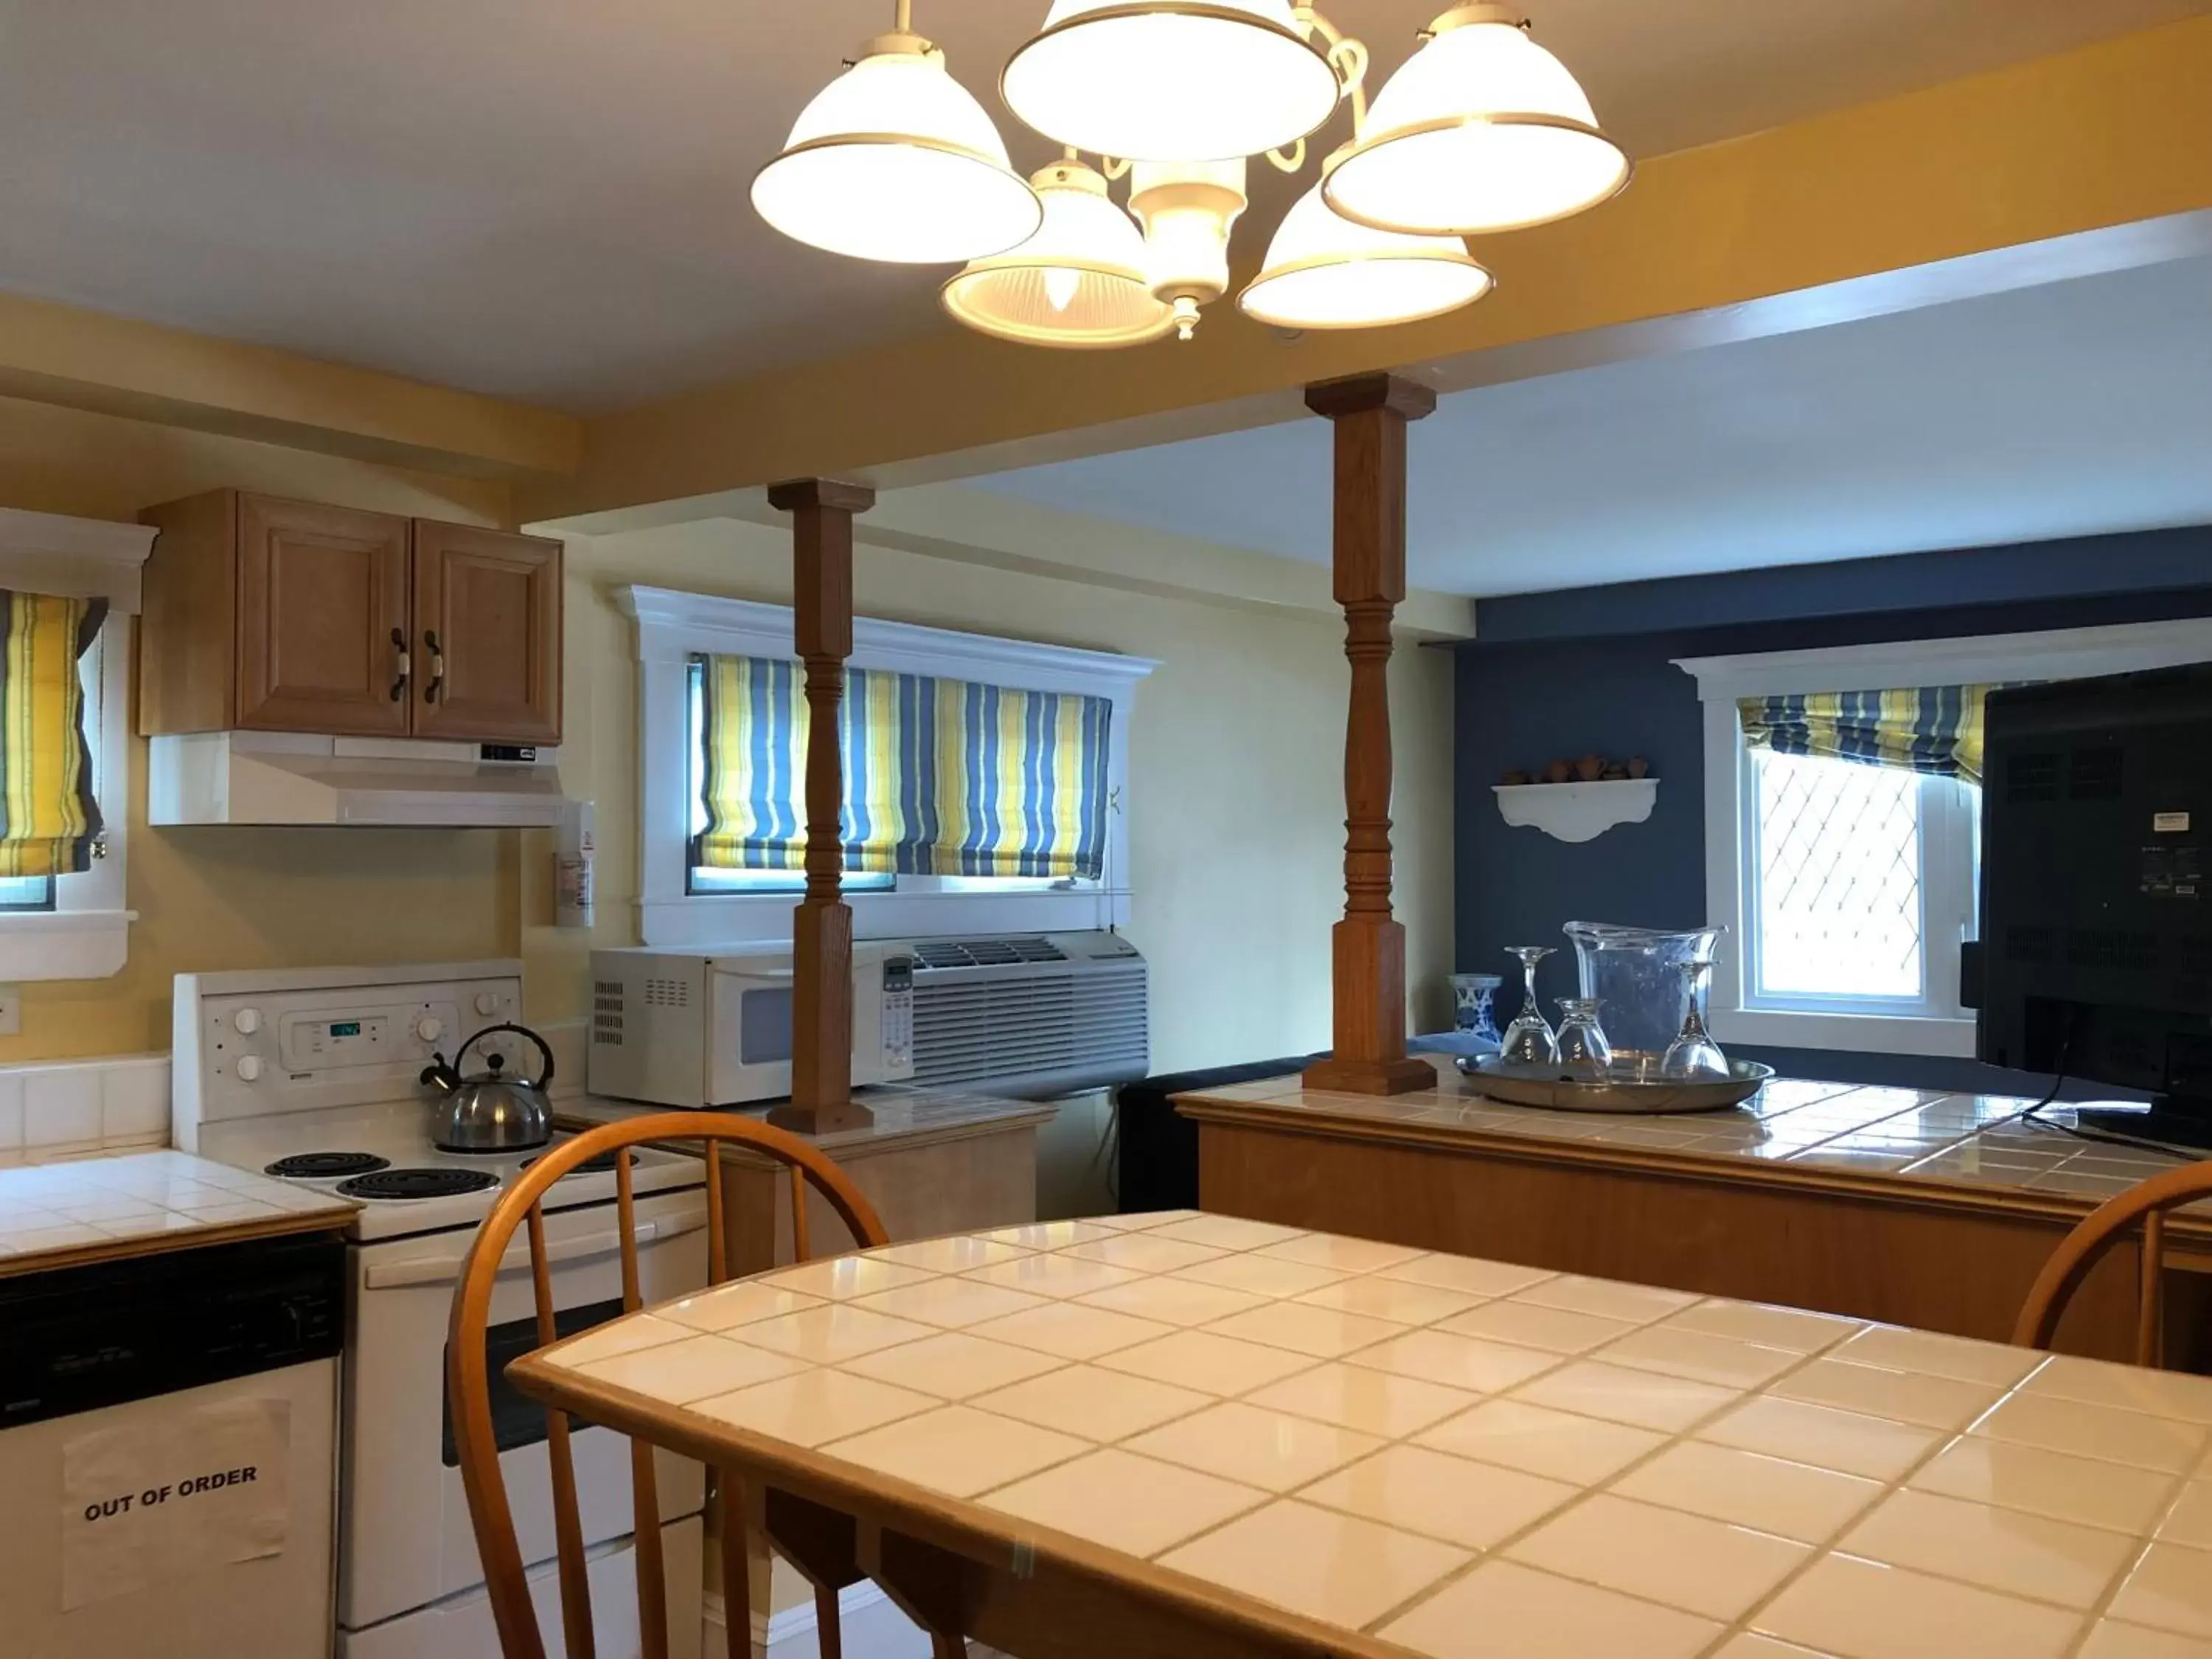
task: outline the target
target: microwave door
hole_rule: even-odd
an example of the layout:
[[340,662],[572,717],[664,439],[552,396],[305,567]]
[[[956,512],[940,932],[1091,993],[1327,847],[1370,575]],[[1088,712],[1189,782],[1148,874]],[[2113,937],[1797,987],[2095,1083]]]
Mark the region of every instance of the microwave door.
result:
[[719,969],[714,976],[708,1074],[708,1103],[713,1105],[738,1105],[789,1097],[792,1085],[794,972],[790,967],[747,966]]

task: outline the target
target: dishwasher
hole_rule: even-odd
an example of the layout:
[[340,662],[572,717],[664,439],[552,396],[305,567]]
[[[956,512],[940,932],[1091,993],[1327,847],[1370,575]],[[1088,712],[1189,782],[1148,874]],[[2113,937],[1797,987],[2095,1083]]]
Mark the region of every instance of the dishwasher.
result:
[[325,1659],[333,1641],[335,1421],[345,1311],[344,1246],[331,1234],[228,1243],[0,1277],[0,1659]]

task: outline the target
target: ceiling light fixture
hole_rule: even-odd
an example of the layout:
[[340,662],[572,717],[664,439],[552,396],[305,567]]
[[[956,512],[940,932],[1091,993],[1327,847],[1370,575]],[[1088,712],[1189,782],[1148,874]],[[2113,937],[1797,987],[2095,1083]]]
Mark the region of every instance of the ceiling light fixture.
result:
[[1559,59],[1533,40],[1517,9],[1485,0],[1447,11],[1431,24],[1419,49],[1382,88],[1358,137],[1323,181],[1324,198],[1339,214],[1371,227],[1411,233],[1474,234],[1531,227],[1571,216],[1611,198],[1627,185],[1632,165],[1621,148],[1601,131],[1587,95]]
[[[1352,132],[1278,227],[1261,273],[1238,299],[1255,320],[1294,329],[1346,329],[1413,322],[1472,303],[1492,290],[1492,276],[1459,238],[1558,220],[1604,201],[1628,182],[1629,159],[1597,126],[1589,100],[1560,61],[1532,40],[1516,9],[1486,0],[1457,5],[1437,17],[1369,111],[1364,89],[1370,54],[1303,0],[1053,0],[1043,29],[1007,63],[1001,88],[1010,107],[1068,152],[1024,184],[982,107],[945,72],[943,54],[910,30],[910,0],[897,0],[896,30],[878,39],[801,113],[785,150],[755,179],[755,206],[776,228],[811,245],[876,260],[963,264],[941,293],[948,313],[978,331],[1029,343],[1078,348],[1139,344],[1170,332],[1191,339],[1204,307],[1228,292],[1232,229],[1247,208],[1247,158],[1258,155],[1288,174],[1304,168],[1308,137],[1348,102]],[[1109,193],[1127,175],[1127,211]]]
[[1492,274],[1469,253],[1461,239],[1380,230],[1348,221],[1328,207],[1317,184],[1289,210],[1269,246],[1263,270],[1239,296],[1240,309],[1265,324],[1291,329],[1335,330],[1403,324],[1443,314],[1483,298],[1494,284]]
[[1034,174],[1030,181],[1043,205],[1043,222],[1033,237],[1011,251],[973,262],[945,284],[941,300],[952,317],[981,331],[1024,343],[1096,349],[1141,343],[1161,337],[1176,325],[1171,305],[1154,296],[1146,269],[1146,244],[1134,221],[1109,198],[1108,179],[1070,152],[1066,158]]
[[895,30],[864,43],[854,62],[801,111],[783,150],[755,176],[752,204],[768,222],[795,240],[835,252],[888,263],[951,264],[1002,252],[1028,239],[1042,222],[1042,208],[1030,187],[1012,170],[1004,143],[979,102],[947,73],[942,52],[911,30],[910,0],[898,0]]
[[1325,54],[1298,26],[1291,0],[1054,0],[1042,31],[1015,52],[1003,72],[1000,89],[1010,109],[1036,131],[1079,149],[1139,161],[1161,161],[1237,158],[1292,144],[1326,122],[1340,98],[1338,79]]

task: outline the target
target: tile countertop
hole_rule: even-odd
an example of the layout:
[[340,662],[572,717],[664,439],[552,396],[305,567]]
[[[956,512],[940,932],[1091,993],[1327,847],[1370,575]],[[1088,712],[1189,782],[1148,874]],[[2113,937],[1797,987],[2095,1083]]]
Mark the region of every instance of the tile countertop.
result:
[[[1481,1095],[1478,1084],[1446,1066],[1436,1088],[1386,1098],[1305,1091],[1291,1075],[1177,1096],[1180,1105],[1220,1106],[1241,1118],[1280,1114],[1380,1126],[1397,1125],[1419,1134],[1559,1143],[1681,1159],[1896,1176],[1911,1181],[2097,1203],[2186,1159],[2081,1138],[2023,1115],[2033,1102],[2020,1097],[1954,1094],[1778,1078],[1739,1109],[1697,1114],[1621,1115],[1544,1110],[1498,1103]],[[2179,1212],[2212,1220],[2212,1200]],[[2058,1107],[2043,1115],[2070,1126],[2071,1112]]]
[[349,1201],[180,1152],[158,1151],[0,1169],[0,1276],[246,1237],[322,1229],[343,1224],[357,1207]]
[[[872,1124],[805,1138],[823,1152],[852,1153],[881,1143],[907,1143],[1012,1128],[1049,1120],[1057,1112],[1055,1103],[1018,1100],[950,1091],[892,1085],[857,1090],[853,1097],[875,1114]],[[554,1098],[556,1120],[569,1127],[589,1127],[652,1114],[684,1109],[587,1095]],[[764,1120],[768,1106],[740,1109],[714,1109]]]
[[1342,1654],[1495,1659],[2176,1659],[2212,1654],[2212,1381],[1184,1212],[1003,1229],[789,1267],[628,1316],[519,1362],[516,1376],[603,1421],[658,1413],[745,1457],[815,1471],[882,1525],[933,1516],[1044,1556],[1081,1551],[1139,1589],[1228,1591],[1247,1621],[1318,1620]]

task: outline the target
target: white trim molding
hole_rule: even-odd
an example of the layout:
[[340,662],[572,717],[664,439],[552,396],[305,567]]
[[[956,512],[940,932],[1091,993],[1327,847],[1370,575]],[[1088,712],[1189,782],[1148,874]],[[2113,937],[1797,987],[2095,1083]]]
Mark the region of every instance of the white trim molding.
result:
[[[1113,705],[1109,740],[1109,814],[1103,878],[1096,884],[994,892],[952,884],[943,890],[848,892],[856,938],[886,939],[963,933],[1080,931],[1126,926],[1130,913],[1128,736],[1136,686],[1158,665],[1153,659],[856,617],[848,666],[1102,697]],[[790,893],[694,894],[687,869],[690,830],[690,677],[691,659],[702,653],[794,659],[793,613],[788,607],[639,586],[616,589],[615,603],[635,624],[639,668],[640,859],[639,935],[647,945],[701,945],[788,938],[794,896]]]
[[84,872],[57,877],[52,911],[0,913],[0,982],[109,978],[122,969],[127,957],[128,928],[137,915],[126,908],[130,762],[133,747],[128,711],[133,621],[141,606],[141,576],[156,532],[149,527],[0,507],[0,586],[109,601],[110,612],[86,664],[86,721],[94,748],[94,792],[103,812],[102,855]]
[[[1744,862],[1749,842],[1749,762],[1735,706],[1741,698],[1803,693],[2079,678],[2212,660],[2212,617],[2156,623],[1680,659],[1674,665],[1696,678],[1704,708],[1705,843],[1708,915],[1729,929],[1734,945],[1721,951],[1711,992],[1711,1024],[1718,1039],[1757,1044],[1931,1056],[1972,1057],[1976,1021],[1956,1004],[1956,946],[1948,934],[1971,925],[1977,896],[1972,891],[1972,863],[1935,847],[1923,879],[1930,912],[1928,1001],[1920,1009],[1763,1007],[1747,992],[1744,966],[1752,948]],[[1943,845],[1971,846],[1961,835],[1941,836]]]

